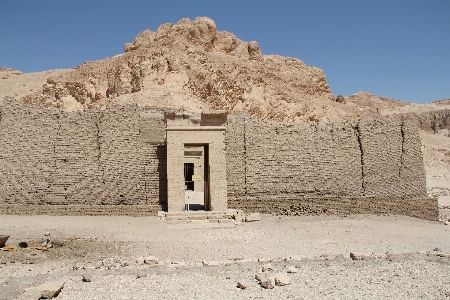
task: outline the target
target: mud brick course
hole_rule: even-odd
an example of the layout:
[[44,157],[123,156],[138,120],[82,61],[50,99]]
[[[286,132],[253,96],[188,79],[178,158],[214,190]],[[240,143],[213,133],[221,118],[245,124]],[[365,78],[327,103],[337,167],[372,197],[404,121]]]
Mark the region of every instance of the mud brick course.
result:
[[[426,197],[425,173],[422,158],[420,138],[414,121],[384,118],[364,120],[358,123],[283,123],[254,119],[245,114],[229,115],[225,140],[228,207],[267,213],[298,214],[329,213],[343,215],[355,213],[403,214],[429,219],[437,219],[437,201]],[[157,211],[167,207],[167,167],[164,124],[161,109],[132,106],[112,106],[102,111],[92,110],[80,113],[65,113],[58,110],[26,105],[6,97],[0,108],[0,214],[75,214],[98,215],[106,214],[155,215]]]

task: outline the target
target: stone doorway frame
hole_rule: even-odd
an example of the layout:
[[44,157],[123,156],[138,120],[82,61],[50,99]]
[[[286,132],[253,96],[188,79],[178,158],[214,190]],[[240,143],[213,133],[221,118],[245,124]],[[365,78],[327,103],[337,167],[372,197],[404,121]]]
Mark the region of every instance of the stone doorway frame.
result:
[[209,171],[207,180],[209,181],[208,188],[205,192],[205,210],[216,211],[223,211],[227,209],[227,191],[226,168],[225,145],[225,137],[226,127],[224,126],[228,113],[225,111],[215,111],[211,112],[203,112],[200,118],[182,113],[165,113],[166,131],[167,163],[167,205],[169,213],[185,211],[185,193],[184,170],[184,153],[185,145],[201,144],[208,148],[208,164],[205,168]]

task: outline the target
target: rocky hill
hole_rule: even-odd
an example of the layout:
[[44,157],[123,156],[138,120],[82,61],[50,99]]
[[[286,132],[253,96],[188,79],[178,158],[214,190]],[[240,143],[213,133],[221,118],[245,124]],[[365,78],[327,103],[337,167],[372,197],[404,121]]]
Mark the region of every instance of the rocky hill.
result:
[[217,30],[215,22],[207,17],[199,17],[193,20],[182,19],[175,24],[169,23],[161,25],[156,31],[146,30],[137,35],[133,42],[125,44],[124,53],[111,58],[85,63],[73,69],[49,77],[39,90],[33,89],[26,95],[21,94],[21,99],[26,102],[69,111],[102,108],[114,104],[134,103],[140,105],[177,108],[183,108],[189,111],[198,111],[212,109],[224,109],[234,112],[245,111],[256,117],[281,121],[328,121],[355,120],[368,113],[336,100],[328,85],[323,70],[312,66],[306,66],[300,59],[271,55],[263,55],[256,41],[244,42],[231,33]]

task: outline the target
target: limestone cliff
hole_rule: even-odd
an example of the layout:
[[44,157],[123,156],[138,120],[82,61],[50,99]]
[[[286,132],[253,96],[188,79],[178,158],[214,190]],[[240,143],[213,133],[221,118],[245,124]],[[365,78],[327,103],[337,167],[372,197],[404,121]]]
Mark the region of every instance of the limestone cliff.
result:
[[313,66],[306,66],[300,59],[271,55],[263,55],[257,42],[244,42],[231,33],[217,30],[215,22],[207,17],[199,17],[193,20],[182,19],[175,24],[169,23],[161,25],[156,31],[146,30],[137,35],[133,42],[125,44],[124,49],[125,53],[107,59],[85,63],[68,72],[49,78],[40,91],[30,94],[23,98],[25,102],[59,108],[65,111],[86,110],[93,108],[104,108],[112,104],[123,104],[128,103],[151,106],[181,108],[192,111],[199,111],[209,109],[224,109],[234,112],[245,111],[256,117],[281,121],[329,121],[352,120],[361,116],[358,110],[335,100],[322,70]]

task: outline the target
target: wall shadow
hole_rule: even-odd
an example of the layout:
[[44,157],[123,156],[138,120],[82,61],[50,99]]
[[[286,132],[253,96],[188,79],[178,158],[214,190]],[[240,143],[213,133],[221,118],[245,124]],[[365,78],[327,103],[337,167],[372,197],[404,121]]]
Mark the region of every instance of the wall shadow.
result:
[[157,169],[159,176],[159,204],[162,205],[164,210],[167,210],[167,150],[166,145],[158,145],[157,147],[156,154],[158,161],[158,165]]

